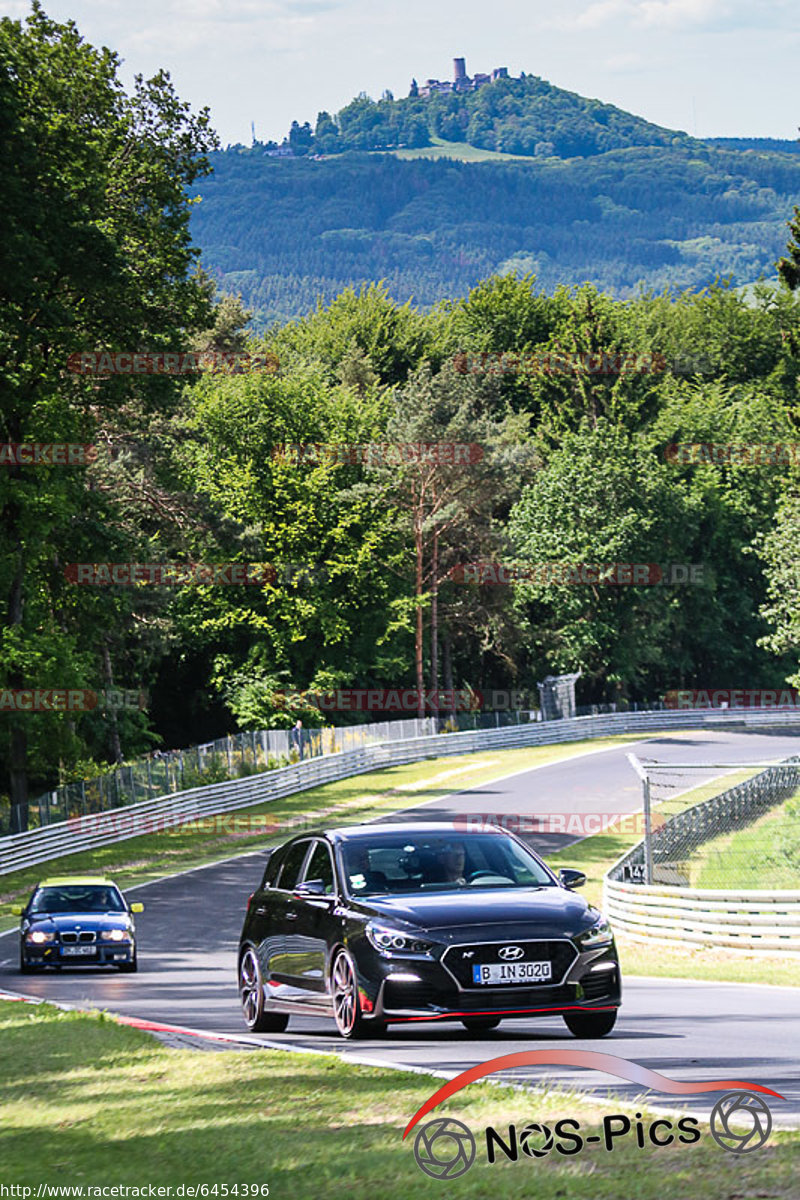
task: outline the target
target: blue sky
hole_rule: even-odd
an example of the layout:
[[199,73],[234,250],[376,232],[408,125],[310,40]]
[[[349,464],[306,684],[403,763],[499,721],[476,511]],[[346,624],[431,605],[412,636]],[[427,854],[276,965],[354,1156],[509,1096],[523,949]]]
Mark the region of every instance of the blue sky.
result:
[[[524,70],[572,91],[618,105],[655,122],[701,136],[763,136],[795,138],[800,120],[798,56],[800,31],[797,0],[554,0],[268,0],[44,0],[45,11],[56,20],[74,19],[88,42],[112,46],[123,58],[122,78],[127,85],[137,71],[148,76],[161,66],[169,70],[181,97],[197,108],[208,104],[222,142],[250,142],[251,120],[260,139],[283,137],[293,119],[314,121],[320,108],[335,112],[362,90],[376,98],[388,87],[398,97],[407,94],[411,76],[452,78],[452,57],[465,56],[469,74],[505,65],[513,76]],[[2,13],[20,18],[30,10],[27,2],[7,0]]]

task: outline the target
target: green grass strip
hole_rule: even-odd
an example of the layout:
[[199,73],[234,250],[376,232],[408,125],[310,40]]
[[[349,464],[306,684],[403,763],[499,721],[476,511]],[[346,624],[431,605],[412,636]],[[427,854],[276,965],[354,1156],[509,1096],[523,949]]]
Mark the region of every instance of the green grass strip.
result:
[[[442,1082],[431,1077],[346,1063],[342,1058],[255,1050],[223,1053],[168,1049],[150,1036],[94,1014],[64,1013],[53,1008],[0,1002],[0,1157],[4,1185],[207,1186],[209,1196],[222,1196],[224,1186],[267,1185],[271,1200],[374,1200],[468,1198],[611,1200],[636,1196],[640,1200],[701,1196],[706,1200],[763,1195],[779,1200],[796,1196],[797,1132],[773,1132],[765,1148],[744,1157],[725,1152],[712,1141],[704,1124],[698,1143],[637,1147],[634,1130],[608,1153],[601,1141],[568,1158],[556,1153],[487,1165],[483,1130],[490,1125],[507,1135],[509,1124],[577,1119],[582,1137],[601,1136],[603,1114],[633,1113],[632,1106],[613,1099],[582,1098],[554,1087],[523,1093],[493,1081],[473,1084],[434,1111],[463,1121],[476,1137],[479,1153],[467,1174],[444,1183],[427,1177],[415,1163],[411,1136],[404,1142],[401,1134],[412,1115]],[[654,1114],[639,1106],[646,1129]]]

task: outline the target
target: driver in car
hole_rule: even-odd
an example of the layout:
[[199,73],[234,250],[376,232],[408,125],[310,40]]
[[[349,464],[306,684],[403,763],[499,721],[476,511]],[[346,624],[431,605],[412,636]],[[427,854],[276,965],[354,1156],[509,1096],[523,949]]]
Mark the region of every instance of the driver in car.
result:
[[462,886],[466,885],[465,871],[466,853],[464,844],[460,842],[452,842],[444,845],[438,855],[438,859],[444,874],[444,880]]

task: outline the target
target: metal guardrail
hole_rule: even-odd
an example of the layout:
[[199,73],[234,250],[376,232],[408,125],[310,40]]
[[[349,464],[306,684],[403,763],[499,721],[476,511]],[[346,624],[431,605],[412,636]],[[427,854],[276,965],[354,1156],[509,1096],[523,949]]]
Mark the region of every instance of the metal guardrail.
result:
[[774,892],[755,890],[734,891],[689,889],[662,885],[640,885],[613,880],[607,875],[604,881],[603,911],[616,931],[625,933],[637,941],[682,945],[687,944],[733,948],[750,952],[800,954],[800,891],[783,890]]
[[638,734],[670,728],[696,729],[712,726],[745,726],[799,725],[800,719],[794,712],[762,711],[679,710],[604,715],[508,726],[497,729],[443,734],[379,744],[302,762],[239,779],[204,786],[0,838],[0,875],[69,854],[84,851],[151,832],[199,817],[259,805],[340,779],[394,765],[402,765],[428,758],[486,750],[543,745],[631,733]]
[[676,882],[681,877],[683,864],[700,846],[721,834],[744,828],[776,804],[794,794],[800,782],[800,755],[768,768],[756,776],[671,818],[652,835],[651,851],[654,883],[635,882],[645,876],[647,851],[643,840],[620,858],[604,876],[603,908],[615,929],[641,941],[726,947],[752,952],[800,954],[800,890],[718,889],[695,889]]

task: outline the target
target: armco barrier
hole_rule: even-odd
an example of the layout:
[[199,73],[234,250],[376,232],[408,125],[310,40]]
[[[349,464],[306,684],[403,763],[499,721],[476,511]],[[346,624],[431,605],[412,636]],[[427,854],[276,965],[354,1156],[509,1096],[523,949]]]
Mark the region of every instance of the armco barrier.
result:
[[634,940],[679,945],[701,945],[733,948],[750,952],[800,954],[800,891],[720,890],[702,890],[669,886],[623,883],[605,877],[603,910],[615,930],[631,936]]
[[635,735],[666,729],[695,729],[713,726],[739,726],[800,725],[800,713],[765,710],[680,710],[625,714],[610,714],[417,738],[380,744],[302,762],[233,781],[208,785],[97,814],[94,827],[90,816],[0,838],[0,874],[49,861],[63,855],[95,848],[137,836],[153,828],[152,819],[182,821],[262,804],[334,781],[394,765],[401,765],[434,757],[479,751],[560,743],[623,734]]

